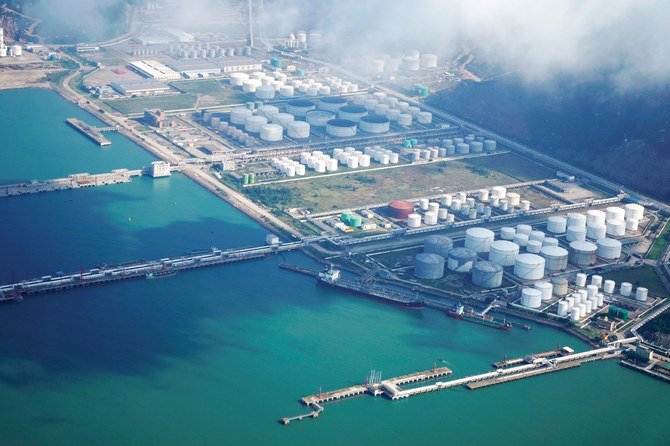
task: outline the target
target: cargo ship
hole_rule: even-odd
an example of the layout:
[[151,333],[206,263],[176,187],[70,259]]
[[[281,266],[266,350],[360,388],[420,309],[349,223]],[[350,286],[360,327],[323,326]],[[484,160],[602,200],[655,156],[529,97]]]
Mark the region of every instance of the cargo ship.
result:
[[478,313],[471,309],[467,309],[460,303],[446,311],[447,316],[486,326],[493,328],[507,331],[512,327],[511,323],[505,320],[498,320],[485,314]]
[[342,278],[339,270],[330,268],[320,272],[317,279],[319,284],[326,286],[343,290],[354,294],[358,294],[378,301],[410,310],[422,310],[424,305],[423,301],[417,297],[394,290],[375,284],[366,284],[356,281]]
[[146,274],[145,278],[149,280],[154,280],[172,277],[176,275],[178,271],[176,270],[171,270],[165,269],[167,270],[163,270],[156,272],[150,272]]

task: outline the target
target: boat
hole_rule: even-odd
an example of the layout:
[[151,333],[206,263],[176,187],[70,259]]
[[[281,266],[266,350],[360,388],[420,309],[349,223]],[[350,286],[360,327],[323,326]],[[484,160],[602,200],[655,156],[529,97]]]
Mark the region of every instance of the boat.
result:
[[447,316],[482,325],[493,328],[507,331],[512,327],[511,323],[505,320],[499,320],[485,314],[476,313],[473,309],[467,309],[461,304],[459,303],[445,311]]
[[414,310],[422,310],[424,305],[423,301],[417,297],[379,285],[375,284],[362,283],[358,281],[343,278],[340,271],[329,267],[327,270],[320,272],[317,278],[319,284],[330,287],[346,291],[353,294],[356,294],[405,309]]
[[177,275],[178,270],[173,270],[165,269],[167,270],[163,270],[155,272],[150,272],[145,275],[145,278],[149,280],[154,280],[172,277],[176,275]]

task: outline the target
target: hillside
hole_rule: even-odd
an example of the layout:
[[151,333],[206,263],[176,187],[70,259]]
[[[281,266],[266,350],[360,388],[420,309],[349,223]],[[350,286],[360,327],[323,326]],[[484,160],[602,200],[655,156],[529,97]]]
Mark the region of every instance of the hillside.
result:
[[508,78],[482,83],[464,82],[454,90],[435,93],[426,100],[432,105],[467,119],[543,151],[555,157],[592,171],[620,183],[661,199],[670,200],[670,135],[670,87],[660,87],[632,93],[619,94],[597,82],[579,83],[564,80],[545,90],[528,88],[519,79]]

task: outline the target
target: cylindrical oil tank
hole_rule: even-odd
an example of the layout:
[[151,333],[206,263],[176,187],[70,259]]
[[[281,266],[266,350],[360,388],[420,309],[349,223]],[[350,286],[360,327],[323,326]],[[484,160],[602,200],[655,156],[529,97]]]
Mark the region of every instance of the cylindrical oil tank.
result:
[[648,289],[644,287],[637,287],[635,297],[636,300],[642,302],[646,302],[648,295]]
[[279,95],[283,97],[293,97],[294,95],[294,87],[290,85],[284,85],[279,87]]
[[437,66],[437,57],[435,54],[425,53],[420,55],[420,67],[423,68],[436,68]]
[[567,221],[565,217],[559,216],[552,216],[548,218],[547,231],[556,234],[561,234],[566,232],[567,226]]
[[335,119],[336,116],[334,112],[319,110],[315,110],[306,113],[305,119],[311,126],[320,127],[325,127],[328,121]]
[[276,91],[274,87],[270,85],[262,85],[258,87],[257,87],[255,91],[255,97],[259,99],[266,100],[274,99],[275,95],[275,91]]
[[599,224],[604,225],[606,220],[606,213],[602,211],[598,210],[589,210],[586,215],[587,221],[587,226],[595,224]]
[[300,99],[288,101],[287,108],[287,112],[292,115],[298,117],[305,117],[308,112],[316,109],[316,103],[310,100]]
[[[502,199],[506,197],[507,189],[503,186],[495,186],[491,188],[491,194],[493,197],[497,197],[500,199]],[[454,142],[455,140],[459,138],[454,138]]]
[[558,302],[557,311],[557,315],[561,317],[564,317],[568,315],[568,310],[569,310],[567,301],[562,300]]
[[622,296],[627,297],[631,295],[632,291],[632,284],[628,282],[622,282],[620,288],[620,293]]
[[277,107],[270,105],[264,105],[258,108],[258,113],[260,116],[264,116],[266,118],[270,121],[271,121],[273,117],[279,113],[279,109]]
[[605,280],[603,286],[603,292],[608,294],[612,294],[614,291],[616,284],[616,282],[612,280]]
[[246,108],[236,108],[231,110],[230,116],[230,120],[232,124],[239,125],[244,125],[247,118],[251,117],[254,113],[252,111]]
[[365,107],[354,105],[345,105],[347,106],[340,107],[338,113],[338,118],[347,120],[357,122],[363,117],[369,113]]
[[465,143],[460,143],[456,144],[456,153],[459,154],[468,154],[470,150],[469,145]]
[[538,280],[544,277],[545,259],[539,255],[526,253],[517,256],[515,260],[514,274],[519,278],[523,280]]
[[611,207],[607,207],[606,212],[606,219],[607,221],[612,220],[624,220],[625,218],[625,209],[620,207],[612,206]]
[[416,117],[417,121],[417,123],[422,124],[430,124],[432,121],[432,113],[428,112],[419,112]]
[[336,113],[343,107],[347,105],[348,102],[346,98],[339,96],[332,96],[326,97],[320,99],[317,106],[317,109],[331,112]]
[[567,250],[558,246],[545,246],[541,248],[540,254],[545,260],[545,268],[549,271],[561,271],[567,268],[569,254]]
[[597,246],[590,242],[577,240],[570,243],[569,258],[570,263],[582,267],[594,265],[596,262]]
[[384,133],[389,131],[390,125],[390,120],[384,116],[367,115],[361,118],[358,122],[359,129],[365,132],[370,133]]
[[609,238],[602,238],[597,240],[596,244],[597,246],[597,255],[602,258],[610,260],[617,259],[621,256],[622,248],[622,243],[617,240]]
[[417,228],[421,226],[421,223],[422,219],[420,214],[412,213],[408,215],[407,220],[407,224],[409,228]]
[[586,274],[582,273],[577,273],[575,279],[575,285],[578,287],[584,287],[586,286],[587,276]]
[[534,288],[523,288],[521,294],[521,304],[526,307],[531,308],[540,308],[542,301],[542,292]]
[[412,125],[412,117],[410,114],[402,113],[398,115],[397,123],[401,126],[407,127]]
[[260,133],[261,126],[267,124],[268,122],[267,118],[260,116],[249,116],[245,121],[245,131],[252,133]]
[[302,121],[292,121],[287,124],[287,135],[292,138],[301,139],[310,137],[310,129],[311,127],[309,123]]
[[542,299],[543,301],[547,301],[551,300],[553,291],[553,287],[551,283],[547,282],[538,282],[534,284],[534,287],[540,291],[542,295]]
[[553,294],[560,297],[566,296],[568,293],[568,283],[567,279],[558,277],[552,279]]
[[579,307],[577,306],[570,308],[570,319],[573,321],[579,321],[581,318],[581,312]]
[[465,241],[465,247],[473,250],[479,253],[485,252],[489,252],[491,243],[494,241],[495,234],[487,228],[470,228],[466,230]]
[[389,109],[386,113],[386,117],[391,121],[397,121],[400,114],[401,114],[400,110],[394,109]]
[[530,235],[532,231],[532,227],[530,225],[522,224],[518,224],[516,228],[516,233],[518,234],[522,234],[530,236]]
[[286,113],[276,113],[271,119],[272,123],[278,124],[282,126],[283,128],[287,129],[290,123],[294,122],[295,118],[293,115]]
[[525,247],[527,252],[535,254],[539,254],[542,248],[542,244],[540,241],[534,240],[529,240]]
[[503,276],[503,267],[499,264],[487,261],[480,261],[475,263],[472,268],[472,282],[476,285],[485,288],[496,288],[502,286]]
[[558,239],[551,237],[545,237],[542,242],[543,247],[546,246],[557,246],[560,244],[559,243]]
[[568,225],[567,230],[566,239],[571,242],[578,241],[586,241],[586,227],[579,225]]
[[500,231],[500,235],[501,239],[506,240],[513,240],[515,235],[516,235],[516,229],[512,227],[502,227]]
[[427,211],[424,215],[424,221],[426,225],[436,225],[438,221],[438,217],[436,212]]
[[526,247],[529,241],[529,236],[525,234],[522,234],[516,233],[513,239],[514,243],[515,243],[521,247]]
[[574,226],[580,226],[585,227],[586,225],[586,217],[584,214],[578,213],[569,213],[567,217],[567,227]]
[[242,84],[243,91],[252,93],[255,92],[258,87],[262,86],[262,84],[261,80],[257,79],[248,79],[244,81],[243,82],[243,86]]
[[541,231],[538,231],[534,230],[533,232],[532,230],[529,236],[529,240],[532,240],[541,242],[543,241],[545,237],[545,233]]
[[242,86],[244,82],[245,81],[249,79],[249,75],[245,73],[238,72],[236,73],[231,73],[229,78],[231,86]]
[[626,219],[625,222],[625,230],[630,231],[637,231],[638,229],[639,224],[639,220],[630,218],[632,219]]
[[352,137],[356,135],[356,122],[345,119],[333,119],[328,121],[326,127],[326,131],[328,135],[338,137]]
[[586,227],[586,237],[593,240],[597,240],[606,236],[606,225],[603,223],[594,223]]
[[417,277],[427,279],[437,279],[442,278],[444,274],[445,260],[444,258],[436,254],[428,253],[420,253],[415,256],[414,265],[414,276]]
[[643,217],[645,208],[637,203],[630,203],[625,205],[625,218],[628,219],[641,220]]
[[484,151],[487,152],[492,152],[496,150],[496,148],[497,142],[494,140],[485,140],[483,141]]
[[453,240],[449,237],[442,235],[431,235],[425,238],[423,249],[425,253],[431,253],[439,255],[446,259],[448,256],[449,251],[453,248]]
[[281,141],[283,137],[283,129],[281,125],[275,124],[263,124],[260,129],[260,136],[261,140],[270,142],[274,142]]
[[479,153],[483,152],[483,143],[478,141],[473,141],[469,143],[469,149],[470,153]]
[[457,272],[468,272],[471,270],[474,263],[477,259],[477,253],[471,249],[463,248],[453,248],[448,255],[447,265],[450,270]]
[[598,288],[596,285],[590,284],[586,286],[587,295],[587,299],[591,299],[595,297],[598,292]]
[[[624,220],[608,220],[606,227],[606,234],[612,236],[621,237],[625,235],[625,230],[626,226]],[[618,209],[620,208],[615,208]]]
[[439,209],[439,203],[435,202],[429,202],[428,206],[428,210],[432,212],[436,212],[437,213]]

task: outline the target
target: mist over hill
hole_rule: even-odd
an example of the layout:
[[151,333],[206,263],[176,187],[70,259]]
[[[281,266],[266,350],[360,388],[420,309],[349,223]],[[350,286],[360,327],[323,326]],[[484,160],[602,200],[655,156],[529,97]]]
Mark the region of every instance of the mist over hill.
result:
[[597,81],[580,82],[574,79],[565,79],[541,87],[528,85],[515,76],[482,83],[464,82],[455,90],[438,92],[427,99],[430,104],[489,128],[553,156],[650,195],[666,200],[670,199],[670,86],[664,85],[618,92],[605,83]]

